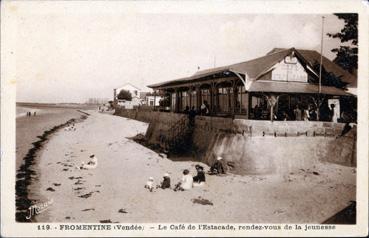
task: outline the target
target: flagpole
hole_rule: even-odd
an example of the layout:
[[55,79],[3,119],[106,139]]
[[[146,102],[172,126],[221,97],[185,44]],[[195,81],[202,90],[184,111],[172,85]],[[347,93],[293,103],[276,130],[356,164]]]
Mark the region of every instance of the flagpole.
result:
[[321,98],[321,81],[323,57],[323,44],[324,26],[324,16],[322,16],[322,23],[321,40],[320,58],[319,76],[319,87],[318,99],[316,103],[317,109],[317,119],[319,122],[320,118],[320,114]]
[[322,16],[322,23],[321,40],[321,44],[320,57],[320,61],[319,78],[319,95],[321,92],[321,88],[322,72],[323,50],[323,44],[324,28],[324,18],[326,17]]

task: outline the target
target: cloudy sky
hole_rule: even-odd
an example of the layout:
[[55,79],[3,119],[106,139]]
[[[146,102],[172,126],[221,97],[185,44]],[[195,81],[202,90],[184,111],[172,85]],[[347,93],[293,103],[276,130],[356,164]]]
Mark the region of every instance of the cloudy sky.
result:
[[[84,102],[91,97],[112,98],[114,89],[128,82],[146,90],[145,85],[192,75],[198,67],[202,69],[240,62],[262,56],[275,47],[294,47],[320,51],[321,15],[290,15],[242,14],[168,13],[164,14],[150,13],[92,12],[78,12],[78,8],[71,12],[55,11],[51,12],[43,11],[37,12],[34,8],[32,12],[22,11],[17,14],[16,59],[16,75],[17,101],[26,102]],[[333,15],[327,14],[325,20],[325,32],[337,32],[342,28],[343,22]],[[334,54],[329,51],[338,46],[340,41],[324,36],[324,55],[333,60]]]

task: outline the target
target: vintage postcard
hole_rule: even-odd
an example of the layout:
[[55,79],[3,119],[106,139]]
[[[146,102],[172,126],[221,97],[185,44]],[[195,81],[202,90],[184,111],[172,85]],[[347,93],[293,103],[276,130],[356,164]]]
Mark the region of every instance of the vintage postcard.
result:
[[354,0],[322,1],[10,1],[1,1],[1,236],[16,237],[208,236],[241,236],[368,236],[368,37],[369,9],[367,1]]

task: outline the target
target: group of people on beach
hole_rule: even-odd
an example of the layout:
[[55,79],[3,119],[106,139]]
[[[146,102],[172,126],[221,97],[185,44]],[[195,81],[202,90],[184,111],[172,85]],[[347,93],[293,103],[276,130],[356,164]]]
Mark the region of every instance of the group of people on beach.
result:
[[[197,174],[193,177],[188,169],[184,169],[182,179],[176,184],[174,186],[173,191],[184,191],[192,189],[194,187],[200,187],[205,185],[206,178],[203,166],[197,164],[195,166]],[[171,183],[170,176],[167,172],[163,176],[163,180],[155,187],[154,178],[150,176],[144,187],[148,189],[152,193],[156,187],[157,190],[158,188],[165,189],[171,189]],[[223,163],[223,158],[220,156],[218,156],[216,161],[210,168],[208,175],[224,174],[227,172]]]
[[[27,112],[26,115],[27,117],[31,117],[32,116],[32,112]],[[36,116],[36,111],[34,111],[33,114],[33,116]]]

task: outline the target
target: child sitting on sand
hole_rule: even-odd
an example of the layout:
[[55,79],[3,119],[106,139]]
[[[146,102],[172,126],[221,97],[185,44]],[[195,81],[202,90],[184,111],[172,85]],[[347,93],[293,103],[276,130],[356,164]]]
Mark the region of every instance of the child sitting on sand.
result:
[[168,173],[165,173],[163,176],[163,180],[160,185],[157,186],[157,188],[161,188],[163,189],[170,188],[171,186],[170,181],[170,177]]
[[193,177],[193,181],[194,181],[193,185],[194,187],[199,186],[203,186],[205,183],[205,177],[204,168],[202,166],[198,165],[195,166],[195,167],[197,171],[197,175]]
[[225,174],[226,172],[226,164],[225,166],[224,161],[222,157],[220,156],[218,156],[216,161],[215,162],[211,167],[209,173],[210,175],[214,175]]
[[154,179],[153,177],[149,177],[148,181],[147,181],[145,186],[144,187],[148,189],[149,189],[150,192],[153,192],[154,186]]
[[175,186],[174,191],[181,191],[190,190],[192,188],[193,184],[193,177],[189,174],[189,170],[185,169],[183,172],[183,176],[181,182],[180,182]]

